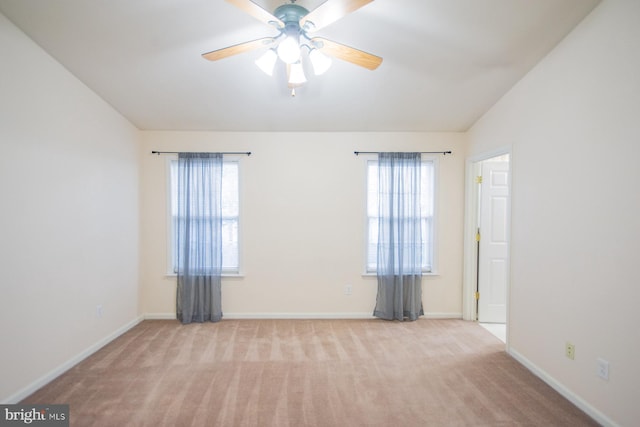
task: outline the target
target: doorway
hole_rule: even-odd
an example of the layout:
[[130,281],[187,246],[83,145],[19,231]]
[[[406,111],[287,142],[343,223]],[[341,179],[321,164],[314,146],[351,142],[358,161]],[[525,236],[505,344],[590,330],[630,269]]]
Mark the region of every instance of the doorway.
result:
[[467,176],[465,226],[465,264],[463,294],[463,317],[467,320],[477,321],[505,342],[507,337],[509,278],[509,265],[510,243],[509,245],[511,173],[510,150],[503,150],[467,160]]

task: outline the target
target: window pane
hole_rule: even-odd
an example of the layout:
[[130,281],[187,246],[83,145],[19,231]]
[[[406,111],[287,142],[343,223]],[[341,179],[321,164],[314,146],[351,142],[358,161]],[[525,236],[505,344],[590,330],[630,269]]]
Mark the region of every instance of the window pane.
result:
[[378,217],[370,217],[368,220],[368,235],[367,258],[367,263],[366,268],[368,272],[375,271],[377,264],[377,257],[378,223]]
[[433,216],[433,211],[434,199],[433,195],[434,191],[434,167],[433,162],[422,162],[421,179],[421,191],[422,195],[421,200],[421,213],[423,217],[428,216]]
[[[222,202],[222,239],[223,261],[222,265],[223,271],[230,272],[238,272],[239,266],[239,245],[238,241],[239,209],[239,163],[236,161],[226,161],[223,163]],[[172,160],[170,164],[170,188],[171,192],[170,196],[171,225],[171,239],[170,246],[173,271],[176,272],[178,263],[177,257],[176,236],[178,221],[184,220],[177,216],[177,178],[178,160]]]
[[423,242],[422,261],[422,265],[423,271],[431,272],[432,271],[433,233],[432,224],[433,222],[431,217],[422,219],[422,238]]
[[[423,249],[422,250],[422,269],[426,272],[431,272],[433,268],[433,221],[435,197],[434,194],[435,168],[433,160],[422,161],[421,172],[421,215],[420,219],[421,225]],[[377,161],[372,160],[367,162],[367,221],[368,225],[367,240],[366,268],[368,272],[375,272],[377,265],[378,212],[378,168]]]
[[367,176],[368,189],[367,194],[367,215],[370,217],[377,217],[378,213],[378,171],[377,162],[373,161],[368,161]]
[[171,175],[170,179],[171,195],[170,193],[171,201],[171,214],[174,218],[177,214],[177,164],[178,164],[177,160],[172,160],[170,170]]
[[225,219],[222,223],[222,234],[223,256],[223,262],[222,266],[223,270],[237,270],[239,264],[238,253],[238,221],[237,217],[232,219]]
[[224,162],[223,167],[222,198],[222,213],[223,217],[238,216],[239,211],[238,176],[238,162]]

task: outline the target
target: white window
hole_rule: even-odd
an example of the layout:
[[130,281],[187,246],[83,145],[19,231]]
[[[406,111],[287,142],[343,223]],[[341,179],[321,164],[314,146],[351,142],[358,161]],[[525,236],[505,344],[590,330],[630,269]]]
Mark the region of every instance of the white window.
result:
[[[223,217],[222,224],[222,270],[223,274],[239,274],[240,266],[239,243],[239,161],[225,158],[223,164],[222,201],[222,213]],[[170,159],[169,186],[170,190],[169,217],[170,255],[168,255],[170,268],[170,274],[175,274],[177,270],[176,233],[176,224],[179,219],[177,215],[177,177],[178,159]]]
[[[421,163],[421,226],[423,247],[422,254],[422,272],[427,273],[434,273],[434,232],[435,178],[435,161],[430,159],[423,159]],[[367,228],[366,273],[375,273],[377,269],[378,220],[378,160],[368,160],[367,165]]]

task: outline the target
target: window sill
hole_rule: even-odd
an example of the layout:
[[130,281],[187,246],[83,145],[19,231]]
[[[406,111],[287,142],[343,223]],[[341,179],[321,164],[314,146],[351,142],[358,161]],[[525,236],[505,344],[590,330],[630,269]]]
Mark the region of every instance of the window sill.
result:
[[[223,278],[243,278],[245,277],[244,273],[224,273],[220,276]],[[173,278],[177,277],[177,273],[166,273],[165,276],[167,278]]]
[[[424,277],[440,276],[441,275],[437,272],[423,272],[422,275]],[[362,277],[377,277],[377,274],[374,272],[364,272],[366,273],[362,273]]]

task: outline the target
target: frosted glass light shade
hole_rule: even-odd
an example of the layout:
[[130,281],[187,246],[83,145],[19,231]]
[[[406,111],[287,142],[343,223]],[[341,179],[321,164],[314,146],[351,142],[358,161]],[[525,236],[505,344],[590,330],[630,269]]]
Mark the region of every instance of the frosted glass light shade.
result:
[[301,52],[298,40],[295,37],[289,36],[278,45],[277,50],[278,57],[284,62],[288,64],[292,64],[296,62],[300,59],[300,54]]
[[332,63],[332,59],[327,56],[317,49],[313,49],[309,54],[309,58],[312,64],[314,71],[315,75],[321,75],[325,73],[330,67]]
[[299,86],[303,84],[307,81],[301,62],[298,62],[290,65],[289,74],[289,78],[288,83],[290,87]]
[[272,76],[275,66],[278,57],[276,53],[273,49],[269,49],[259,58],[254,62],[266,75]]

